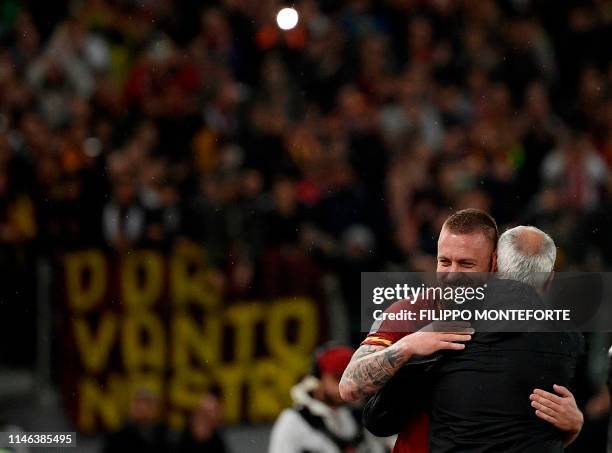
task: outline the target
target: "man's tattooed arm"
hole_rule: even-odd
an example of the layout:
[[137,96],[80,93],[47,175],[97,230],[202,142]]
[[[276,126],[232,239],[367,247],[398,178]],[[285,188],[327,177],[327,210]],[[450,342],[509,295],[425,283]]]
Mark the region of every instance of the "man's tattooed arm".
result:
[[377,391],[384,386],[387,381],[391,378],[404,363],[410,359],[411,354],[400,344],[397,343],[388,347],[365,345],[360,347],[355,353],[343,375],[340,384],[340,392],[343,399],[348,402],[358,402],[363,400]]
[[461,350],[465,348],[465,343],[471,340],[473,329],[469,328],[464,328],[454,332],[444,331],[440,332],[420,331],[404,336],[395,343],[387,348],[380,346],[363,346],[358,349],[353,356],[341,379],[339,387],[341,397],[348,402],[357,402],[363,400],[383,387],[390,378],[396,373],[398,369],[410,359],[413,354],[428,356],[440,350]]

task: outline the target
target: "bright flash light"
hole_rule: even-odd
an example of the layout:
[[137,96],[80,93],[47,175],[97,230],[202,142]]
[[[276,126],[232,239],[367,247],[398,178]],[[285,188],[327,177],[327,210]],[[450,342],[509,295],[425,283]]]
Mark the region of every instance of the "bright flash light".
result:
[[297,11],[293,8],[283,8],[277,13],[276,20],[279,27],[284,30],[289,30],[293,28],[297,25],[299,16]]

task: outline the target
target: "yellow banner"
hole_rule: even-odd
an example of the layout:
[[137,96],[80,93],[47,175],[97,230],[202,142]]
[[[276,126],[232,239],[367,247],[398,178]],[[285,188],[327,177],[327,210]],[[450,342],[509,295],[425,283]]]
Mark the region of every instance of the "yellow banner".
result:
[[85,432],[115,429],[121,424],[128,410],[130,397],[135,389],[144,387],[163,395],[168,424],[178,429],[183,425],[189,412],[206,392],[215,389],[223,400],[226,423],[271,421],[289,402],[289,389],[308,369],[310,356],[319,339],[320,312],[315,299],[304,295],[268,300],[224,301],[200,247],[186,246],[168,255],[152,250],[135,250],[119,258],[108,256],[100,250],[77,251],[65,255],[63,264],[64,282],[63,292],[67,312],[60,329],[68,329],[69,340],[62,355],[61,365],[64,373],[65,398],[79,429]]

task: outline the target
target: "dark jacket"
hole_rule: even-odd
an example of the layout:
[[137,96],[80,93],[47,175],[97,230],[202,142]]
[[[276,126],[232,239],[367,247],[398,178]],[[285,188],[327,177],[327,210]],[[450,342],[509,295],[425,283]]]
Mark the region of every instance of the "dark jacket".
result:
[[[370,399],[364,408],[364,423],[374,434],[389,435],[401,431],[414,411],[429,410],[432,417],[430,428],[430,445],[432,453],[459,451],[463,452],[532,451],[541,453],[563,451],[562,433],[535,416],[528,397],[535,387],[551,391],[553,383],[571,387],[577,362],[584,349],[582,335],[575,333],[539,333],[535,332],[501,333],[477,333],[463,351],[447,353],[433,366],[404,367],[384,388]],[[541,303],[535,292],[515,282],[502,282],[505,297],[520,294],[522,308]],[[496,298],[496,305],[507,306],[503,298]]]

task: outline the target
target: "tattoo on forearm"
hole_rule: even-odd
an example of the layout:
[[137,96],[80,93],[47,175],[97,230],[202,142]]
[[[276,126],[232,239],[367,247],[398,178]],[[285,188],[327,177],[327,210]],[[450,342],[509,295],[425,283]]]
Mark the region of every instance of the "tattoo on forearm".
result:
[[374,393],[382,387],[395,373],[406,360],[401,352],[395,346],[391,346],[381,351],[374,347],[362,347],[356,353],[345,373],[343,379],[350,383],[354,390],[352,395],[354,399],[360,400]]
[[368,345],[364,345],[364,346],[359,347],[353,356],[351,361],[355,361],[361,358],[374,353],[377,352],[381,351],[380,349],[375,346]]

